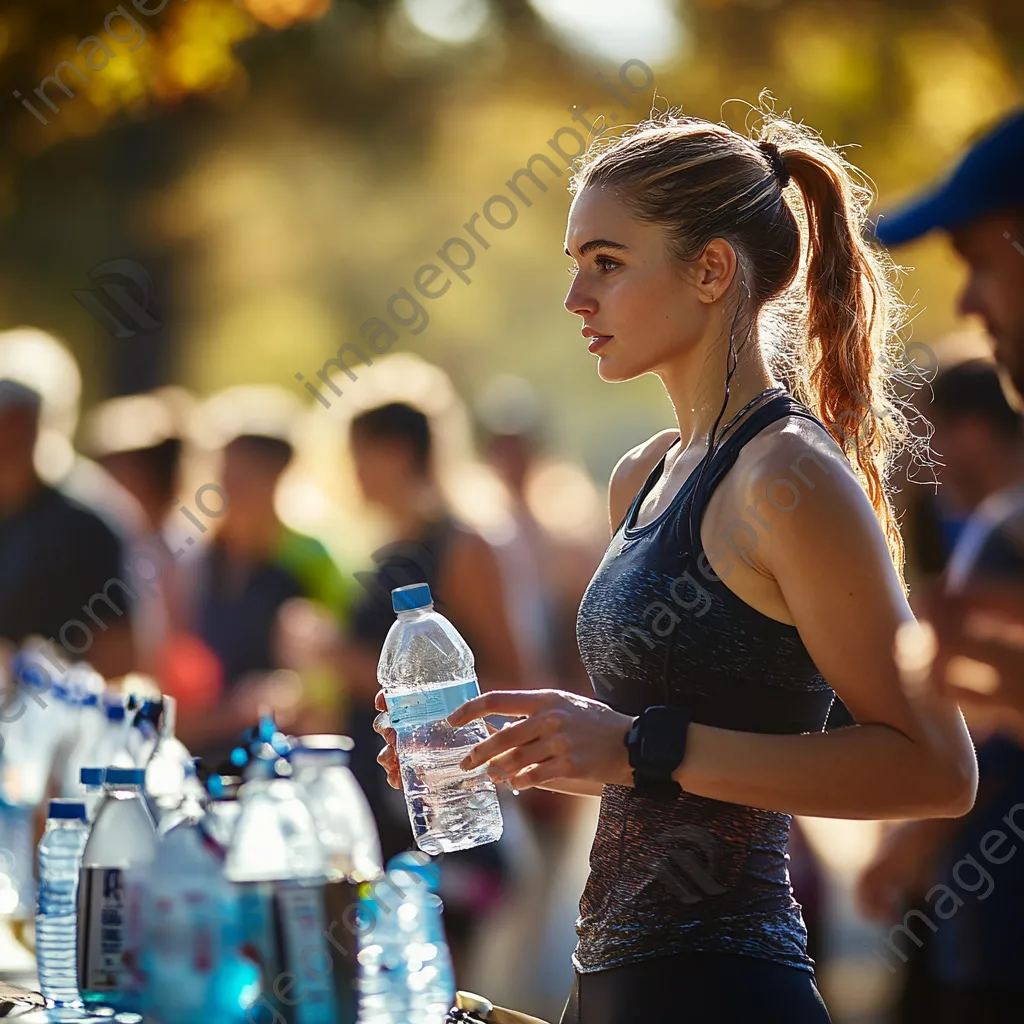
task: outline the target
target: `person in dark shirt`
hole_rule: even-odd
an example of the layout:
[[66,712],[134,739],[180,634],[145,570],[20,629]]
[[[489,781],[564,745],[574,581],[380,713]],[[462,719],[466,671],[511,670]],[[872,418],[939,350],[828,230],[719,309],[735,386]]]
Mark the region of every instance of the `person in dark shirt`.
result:
[[[865,913],[888,924],[905,914],[908,906],[936,926],[934,933],[926,923],[913,928],[914,940],[902,940],[899,952],[886,952],[890,964],[909,956],[896,1018],[903,1024],[997,1020],[1024,996],[1024,980],[1018,968],[1024,961],[1024,935],[1015,924],[1024,911],[1024,872],[987,864],[981,852],[983,836],[1001,827],[1001,818],[1024,794],[1024,752],[1015,730],[996,720],[985,721],[975,713],[968,718],[978,753],[979,787],[975,808],[963,819],[910,821],[892,828],[859,882],[859,897]],[[1000,524],[999,510],[1024,500],[1024,418],[1006,399],[994,363],[969,359],[939,372],[932,384],[932,404],[924,411],[934,424],[932,446],[939,464],[940,505],[968,517],[945,571],[948,585],[958,589],[971,579],[1024,580],[1024,550]],[[935,900],[942,884],[957,890],[956,879],[972,869],[971,857],[999,887],[998,898],[987,898],[984,883],[973,897],[960,890],[963,902],[949,918],[936,917]]]
[[[937,388],[936,448],[946,461],[960,464],[949,480],[967,497],[985,494],[965,526],[949,563],[943,592],[928,593],[924,608],[931,625],[927,647],[908,644],[903,679],[909,690],[945,693],[965,708],[978,749],[979,784],[976,806],[963,822],[917,821],[895,829],[860,884],[862,905],[880,917],[892,913],[899,891],[933,858],[936,868],[926,880],[938,882],[926,895],[932,978],[938,983],[937,1000],[927,1019],[955,1024],[1018,1019],[1024,992],[1024,949],[1019,922],[1024,903],[1024,876],[1017,865],[1006,863],[1015,853],[1017,836],[1007,820],[1024,799],[1024,654],[1011,633],[1024,627],[1024,491],[1020,449],[1020,397],[1024,390],[1024,181],[1024,107],[982,136],[935,189],[892,215],[878,218],[877,235],[885,245],[897,246],[934,231],[944,231],[969,272],[958,303],[961,314],[980,316],[992,341],[1007,397],[995,386],[995,371],[969,366]],[[975,623],[985,620],[986,636],[975,635]],[[997,628],[990,615],[993,609],[1003,617]],[[945,897],[940,886],[952,888],[954,899]],[[987,440],[971,436],[987,429]]]
[[99,516],[42,481],[35,470],[33,455],[39,428],[41,396],[19,382],[0,380],[0,636],[14,649],[32,636],[47,640],[55,672],[72,661],[85,660],[107,678],[121,675],[134,668],[134,649],[130,627],[131,609],[139,584],[124,559],[119,540]]
[[[299,674],[289,671],[279,643],[282,613],[292,600],[307,599],[337,622],[348,608],[350,590],[324,546],[315,539],[292,531],[280,521],[273,504],[277,486],[294,453],[290,443],[282,438],[258,434],[236,436],[225,448],[221,485],[226,496],[225,511],[216,536],[186,569],[187,613],[192,628],[218,660],[223,690],[209,705],[179,719],[179,733],[211,766],[226,757],[239,733],[254,724],[262,706],[290,716],[280,723],[297,730],[310,708]],[[313,721],[307,731],[323,731],[324,721]]]

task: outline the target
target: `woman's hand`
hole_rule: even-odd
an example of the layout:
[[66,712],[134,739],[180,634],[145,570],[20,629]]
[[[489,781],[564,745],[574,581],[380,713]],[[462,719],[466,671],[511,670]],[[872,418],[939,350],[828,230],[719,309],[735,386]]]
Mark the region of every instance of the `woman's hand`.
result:
[[384,738],[387,745],[378,754],[377,761],[386,770],[388,784],[397,790],[402,788],[400,768],[395,746],[396,742],[396,731],[391,727],[387,712],[387,708],[383,690],[378,690],[375,699],[375,708],[382,713],[375,718],[372,729]]
[[487,739],[476,744],[459,765],[466,771],[486,764],[492,778],[517,790],[540,786],[555,779],[580,780],[600,784],[632,785],[633,781],[624,740],[634,717],[616,712],[601,702],[566,691],[543,689],[519,691],[490,691],[468,701],[449,716],[448,721],[456,728],[486,715],[526,716],[523,720],[497,730]]

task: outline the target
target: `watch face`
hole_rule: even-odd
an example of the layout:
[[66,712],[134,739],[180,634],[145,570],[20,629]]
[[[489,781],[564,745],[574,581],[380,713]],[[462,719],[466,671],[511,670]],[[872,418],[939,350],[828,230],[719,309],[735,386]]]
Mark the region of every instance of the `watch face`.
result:
[[[644,721],[644,728],[641,738],[641,754],[644,761],[660,766],[665,766],[667,762],[671,762],[682,741],[682,737],[678,735],[673,735],[675,723],[666,723],[654,719]],[[675,764],[669,766],[674,769]]]
[[645,767],[668,779],[682,761],[685,754],[688,717],[683,711],[673,708],[648,709],[641,721],[640,736],[640,755]]

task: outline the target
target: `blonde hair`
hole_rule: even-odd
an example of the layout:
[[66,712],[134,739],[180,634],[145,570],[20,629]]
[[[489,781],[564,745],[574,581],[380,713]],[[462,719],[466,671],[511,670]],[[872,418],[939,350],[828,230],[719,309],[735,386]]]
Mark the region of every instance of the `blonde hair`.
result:
[[[574,194],[589,186],[609,188],[638,219],[666,226],[671,253],[684,262],[697,258],[711,239],[722,238],[732,244],[759,326],[766,362],[800,401],[817,414],[844,451],[870,499],[901,578],[904,550],[887,480],[895,458],[906,443],[914,438],[892,385],[902,377],[895,364],[904,351],[897,335],[905,320],[905,308],[895,288],[895,269],[883,250],[871,247],[862,236],[873,195],[863,175],[809,128],[763,109],[757,139],[725,126],[671,112],[659,114],[615,138],[598,140],[582,158],[569,186]],[[774,161],[759,143],[773,143],[782,161]]]

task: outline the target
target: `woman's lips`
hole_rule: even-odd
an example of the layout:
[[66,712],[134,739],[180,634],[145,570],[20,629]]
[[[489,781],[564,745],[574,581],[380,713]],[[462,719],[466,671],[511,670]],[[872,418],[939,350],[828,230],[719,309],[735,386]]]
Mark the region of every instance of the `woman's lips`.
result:
[[592,353],[596,353],[604,344],[610,340],[614,336],[594,336],[591,340],[587,350]]

